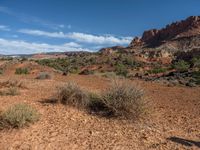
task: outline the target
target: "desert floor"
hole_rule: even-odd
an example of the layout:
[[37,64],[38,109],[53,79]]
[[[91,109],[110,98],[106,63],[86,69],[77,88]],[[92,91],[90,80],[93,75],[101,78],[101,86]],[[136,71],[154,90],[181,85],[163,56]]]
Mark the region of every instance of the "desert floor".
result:
[[[169,87],[160,84],[135,80],[130,81],[130,84],[137,83],[145,89],[146,97],[149,107],[148,106],[149,113],[141,119],[134,122],[126,120],[109,119],[89,114],[87,112],[59,104],[52,103],[48,101],[54,94],[57,86],[59,86],[69,81],[77,82],[80,86],[89,90],[99,91],[104,89],[110,84],[110,79],[92,75],[76,75],[62,76],[61,74],[54,72],[53,78],[49,80],[39,80],[35,79],[38,72],[45,70],[52,71],[52,69],[43,67],[28,63],[21,64],[14,64],[7,66],[7,70],[4,75],[0,75],[0,81],[4,81],[10,79],[15,79],[23,81],[27,87],[27,88],[20,90],[20,95],[14,96],[0,96],[0,110],[4,110],[15,103],[25,102],[36,108],[41,115],[41,120],[32,125],[21,129],[4,130],[0,131],[0,149],[33,149],[37,150],[50,149],[60,150],[73,149],[104,149],[127,150],[131,149],[135,150],[160,149],[178,150],[187,149],[200,149],[200,88],[198,87],[193,88],[183,87]],[[24,66],[33,67],[31,75],[14,75],[15,68]]]

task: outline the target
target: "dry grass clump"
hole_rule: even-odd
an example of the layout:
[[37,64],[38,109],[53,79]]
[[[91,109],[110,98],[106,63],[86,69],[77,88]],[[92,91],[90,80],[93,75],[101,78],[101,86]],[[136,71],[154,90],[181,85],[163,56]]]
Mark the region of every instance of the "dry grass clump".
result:
[[20,93],[18,89],[19,88],[13,87],[9,87],[11,88],[8,88],[4,90],[0,90],[0,96],[13,96],[21,94]]
[[88,101],[88,97],[87,92],[80,88],[77,84],[72,82],[69,82],[67,83],[63,86],[58,88],[57,95],[56,95],[58,102],[59,102],[66,105],[75,106],[81,108],[85,107],[86,106],[87,106]]
[[12,106],[7,110],[5,112],[1,113],[0,118],[0,127],[1,129],[6,128],[18,128],[23,127],[31,123],[33,123],[39,120],[39,115],[37,111],[35,109],[28,105],[23,103],[18,103],[20,104],[14,104],[16,105]]
[[109,109],[104,102],[101,94],[95,93],[89,93],[89,102],[87,108],[88,108],[90,113],[96,114],[102,116],[111,116],[112,114],[112,113]]
[[12,87],[25,88],[27,87],[25,86],[24,82],[14,79],[9,79],[9,80],[1,82],[0,83],[0,88],[5,87],[9,88]]
[[114,80],[109,88],[99,94],[91,92],[87,92],[80,88],[77,84],[73,83],[70,82],[58,89],[57,98],[59,102],[69,105],[81,108],[89,109],[90,112],[100,115],[109,117],[113,116],[129,118],[135,119],[139,117],[141,114],[145,112],[144,105],[145,107],[144,98],[144,93],[142,89],[137,86],[133,84],[130,84],[128,81],[124,80]]
[[111,86],[102,93],[102,101],[105,105],[111,114],[115,116],[123,116],[127,118],[138,118],[144,111],[144,91],[136,85],[132,84],[125,80],[113,80]]
[[50,73],[46,72],[40,72],[38,76],[37,75],[36,79],[41,79],[42,80],[47,79],[51,79],[52,77]]

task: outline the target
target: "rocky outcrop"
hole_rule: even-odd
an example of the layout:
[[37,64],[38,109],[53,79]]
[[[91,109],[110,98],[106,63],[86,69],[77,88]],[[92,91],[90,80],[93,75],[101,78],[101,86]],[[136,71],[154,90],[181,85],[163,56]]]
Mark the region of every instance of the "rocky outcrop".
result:
[[135,37],[130,44],[129,47],[141,47],[143,44],[142,39],[138,37]]
[[102,54],[106,54],[104,55],[110,54],[121,51],[125,48],[121,46],[114,46],[116,47],[102,48],[99,52]]
[[193,37],[200,34],[200,16],[191,16],[185,20],[178,22],[172,23],[171,25],[167,25],[165,28],[159,30],[155,29],[154,29],[147,31],[144,32],[142,38],[140,39],[136,38],[131,42],[130,46],[132,46],[132,47],[140,45],[148,47],[156,47],[161,45],[169,41],[174,40],[175,40],[186,37]]

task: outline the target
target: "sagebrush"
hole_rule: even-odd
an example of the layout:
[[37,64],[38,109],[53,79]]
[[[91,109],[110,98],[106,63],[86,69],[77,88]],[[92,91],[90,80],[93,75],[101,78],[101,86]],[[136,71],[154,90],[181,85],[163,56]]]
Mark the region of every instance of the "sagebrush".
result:
[[93,112],[99,115],[108,116],[118,116],[128,118],[133,118],[133,119],[137,118],[142,114],[145,112],[144,93],[143,89],[125,80],[121,80],[117,79],[113,80],[109,88],[102,92],[97,93],[91,92],[86,91],[79,87],[76,83],[70,82],[59,88],[57,92],[57,100],[61,103],[67,105],[74,106],[80,108],[89,109],[89,112]]
[[50,73],[46,72],[40,72],[36,78],[37,79],[41,79],[42,80],[47,79],[51,79],[52,77],[52,75]]
[[39,120],[39,114],[35,109],[28,105],[24,103],[20,103],[18,104],[14,104],[16,105],[12,106],[5,111],[6,112],[1,113],[0,118],[0,127],[3,128],[10,128],[8,127],[15,128],[19,128],[28,125],[29,123],[33,123]]
[[58,88],[57,94],[56,95],[58,102],[62,103],[62,104],[74,106],[81,108],[85,107],[86,105],[87,107],[88,101],[88,95],[86,91],[79,87],[76,83],[72,82],[69,82],[64,85]]

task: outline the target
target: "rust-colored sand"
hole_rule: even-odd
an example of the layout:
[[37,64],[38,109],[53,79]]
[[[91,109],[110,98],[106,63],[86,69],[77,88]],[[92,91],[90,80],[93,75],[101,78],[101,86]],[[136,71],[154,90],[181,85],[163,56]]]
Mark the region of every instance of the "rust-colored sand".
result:
[[[97,116],[93,116],[83,111],[68,107],[59,104],[47,103],[44,99],[49,99],[54,93],[57,86],[61,85],[67,81],[74,81],[84,88],[91,90],[102,90],[106,88],[110,82],[109,79],[93,76],[83,76],[77,75],[63,76],[54,72],[54,77],[50,80],[36,80],[35,77],[41,65],[32,69],[36,71],[29,75],[18,76],[13,74],[16,67],[22,66],[28,64],[16,64],[7,69],[6,74],[0,76],[0,80],[4,81],[10,78],[13,78],[24,81],[28,89],[21,89],[21,94],[17,96],[0,96],[0,110],[4,110],[11,105],[21,102],[25,102],[38,109],[41,114],[41,118],[40,121],[28,127],[21,129],[6,130],[0,131],[0,149],[34,149],[38,150],[49,149],[61,150],[72,149],[114,149],[123,150],[136,149],[140,150],[155,149],[167,149],[172,150],[177,149],[200,149],[200,88],[174,87],[166,87],[166,86],[149,82],[137,81],[130,81],[130,83],[135,82],[139,83],[145,89],[146,97],[149,102],[149,114],[145,117],[135,122],[121,120],[101,118]],[[53,72],[54,71],[46,67],[45,69]]]

